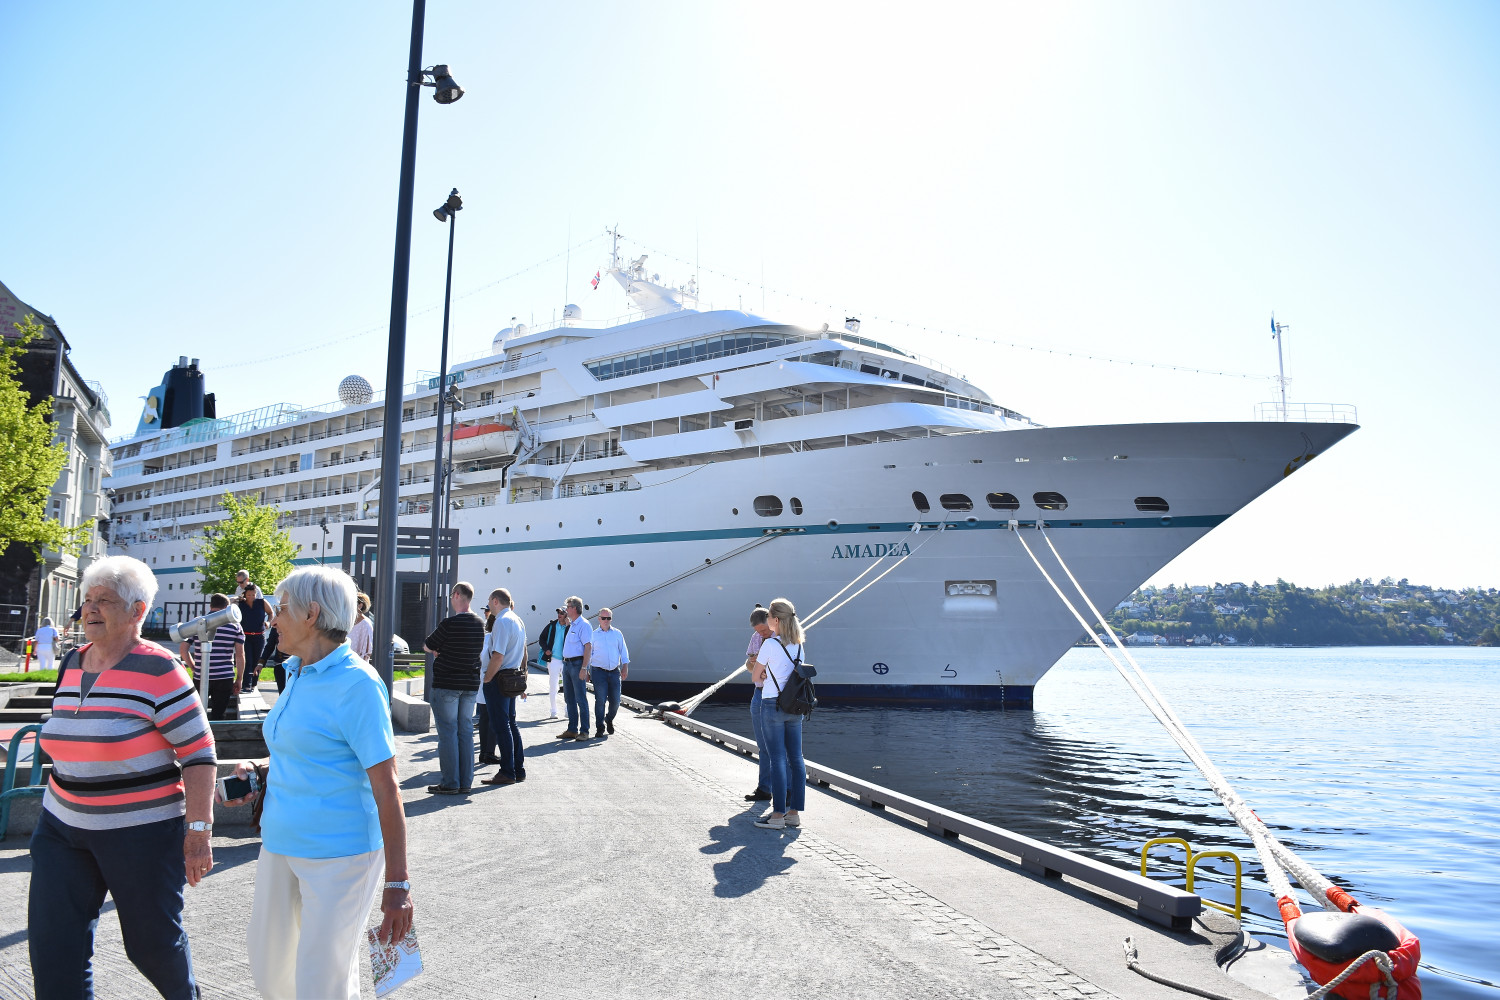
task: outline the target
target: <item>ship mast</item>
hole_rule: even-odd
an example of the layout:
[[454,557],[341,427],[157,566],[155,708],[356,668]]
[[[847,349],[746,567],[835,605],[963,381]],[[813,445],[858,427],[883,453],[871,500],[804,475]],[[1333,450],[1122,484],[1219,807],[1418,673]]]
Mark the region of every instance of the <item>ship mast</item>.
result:
[[1278,362],[1278,375],[1277,379],[1280,392],[1280,400],[1281,418],[1284,422],[1289,419],[1288,413],[1287,390],[1287,379],[1285,375],[1282,343],[1284,330],[1289,329],[1289,324],[1279,323],[1274,319],[1274,311],[1271,319],[1272,335],[1277,344]]

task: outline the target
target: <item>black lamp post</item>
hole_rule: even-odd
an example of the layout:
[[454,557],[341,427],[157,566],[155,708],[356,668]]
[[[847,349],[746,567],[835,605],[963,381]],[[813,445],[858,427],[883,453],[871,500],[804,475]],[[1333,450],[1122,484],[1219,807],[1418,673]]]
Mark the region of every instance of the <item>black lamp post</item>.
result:
[[444,407],[449,388],[447,384],[448,367],[447,362],[454,241],[456,229],[456,213],[463,207],[458,191],[454,188],[443,205],[433,211],[434,217],[448,225],[449,237],[440,363],[437,387],[434,458],[433,463],[431,514],[432,543],[429,570],[429,628],[435,629],[443,616],[443,605],[440,593],[439,567],[441,547],[441,530],[444,521],[443,510],[447,503],[444,488],[449,472],[443,461],[443,433]]
[[385,396],[376,562],[375,611],[385,638],[377,637],[374,648],[378,669],[389,691],[392,687],[394,650],[391,641],[399,615],[397,567],[399,482],[404,359],[416,145],[420,86],[434,86],[434,99],[441,104],[454,103],[464,92],[453,80],[446,65],[432,67],[429,72],[420,68],[425,15],[425,0],[414,0],[399,188]]

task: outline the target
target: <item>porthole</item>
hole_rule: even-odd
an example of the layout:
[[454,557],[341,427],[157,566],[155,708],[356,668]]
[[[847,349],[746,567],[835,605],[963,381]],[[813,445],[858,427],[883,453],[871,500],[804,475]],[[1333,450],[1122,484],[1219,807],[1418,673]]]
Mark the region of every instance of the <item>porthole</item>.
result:
[[525,530],[528,531],[530,530],[530,526],[528,523],[525,527]]
[[530,609],[534,612],[537,610],[536,605],[532,605]]
[[511,530],[509,526],[506,526],[505,530],[507,534]]
[[584,610],[586,611],[590,610],[590,606],[587,604],[584,605]]
[[484,569],[484,573],[487,574],[489,573],[489,568],[487,567],[485,568]]
[[496,532],[496,530],[493,526],[491,529],[491,532],[492,534]]
[[635,562],[633,560],[629,562],[629,566],[632,568],[636,567],[635,566]]
[[1019,509],[1020,502],[1016,496],[1007,492],[993,492],[986,495],[986,502],[989,507],[996,510],[1014,511]]
[[559,521],[561,522],[558,522],[558,527],[561,528],[563,527],[563,522]]
[[929,501],[923,492],[915,491],[911,495],[912,501],[915,507],[919,512],[924,514],[929,513],[931,509]]
[[1165,513],[1169,512],[1169,503],[1162,497],[1152,496],[1135,497],[1134,503],[1137,510],[1143,512]]
[[783,504],[780,498],[773,495],[762,495],[756,497],[753,502],[753,508],[756,514],[763,517],[773,517],[780,516],[783,512]]
[[639,516],[639,520],[644,523],[645,519],[645,518],[643,514]]
[[596,520],[598,525],[602,525],[602,518],[600,518]]
[[561,564],[557,564],[557,570],[561,572],[562,568]]
[[678,605],[674,604],[671,605],[672,610],[676,610],[678,609]]
[[799,498],[795,497],[791,497],[789,502],[792,513],[799,516],[803,513],[803,505]]
[[1061,511],[1067,509],[1068,503],[1064,495],[1051,491],[1041,491],[1033,494],[1033,500],[1037,507],[1044,510]]
[[968,511],[973,509],[973,502],[967,495],[953,493],[940,495],[940,504],[946,511]]
[[739,512],[737,506],[736,508],[732,508],[732,514],[737,516]]

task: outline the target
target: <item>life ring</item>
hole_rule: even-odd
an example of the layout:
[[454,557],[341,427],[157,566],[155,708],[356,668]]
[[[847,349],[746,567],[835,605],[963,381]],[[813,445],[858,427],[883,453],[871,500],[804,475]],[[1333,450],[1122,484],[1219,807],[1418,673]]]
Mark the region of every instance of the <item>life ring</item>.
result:
[[[1293,956],[1320,986],[1329,983],[1362,955],[1371,950],[1382,951],[1389,957],[1399,1000],[1421,1000],[1421,985],[1417,975],[1421,955],[1419,939],[1393,917],[1378,908],[1361,905],[1341,889],[1331,890],[1332,899],[1342,912],[1324,911],[1304,915],[1296,902],[1285,895],[1277,900]],[[1371,986],[1384,984],[1384,974],[1374,961],[1363,964],[1331,992],[1345,1000],[1371,1000]]]

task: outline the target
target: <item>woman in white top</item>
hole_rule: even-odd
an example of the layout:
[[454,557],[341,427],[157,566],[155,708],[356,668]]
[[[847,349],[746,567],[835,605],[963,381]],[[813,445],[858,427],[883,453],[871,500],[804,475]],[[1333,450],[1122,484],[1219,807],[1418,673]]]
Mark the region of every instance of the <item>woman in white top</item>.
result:
[[793,659],[805,658],[803,646],[805,636],[792,603],[783,597],[770,602],[768,623],[773,635],[765,640],[756,655],[755,676],[764,680],[761,720],[769,757],[772,800],[772,812],[754,823],[759,827],[775,829],[800,826],[800,812],[805,806],[806,769],[802,751],[802,715],[782,713],[777,706],[777,695],[784,688],[794,669]]
[[44,617],[32,640],[34,645],[39,670],[52,670],[55,666],[54,660],[59,633],[54,626],[51,617]]
[[371,600],[364,592],[358,592],[356,604],[357,613],[355,622],[348,634],[348,640],[354,653],[367,662],[372,662],[373,642],[373,626],[368,614]]

